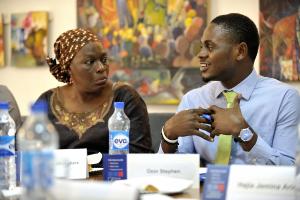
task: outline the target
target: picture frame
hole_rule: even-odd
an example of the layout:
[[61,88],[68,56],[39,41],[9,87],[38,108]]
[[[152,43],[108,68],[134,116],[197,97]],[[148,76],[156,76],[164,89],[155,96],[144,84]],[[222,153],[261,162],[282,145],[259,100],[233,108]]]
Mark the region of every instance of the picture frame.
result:
[[4,17],[1,13],[0,15],[0,68],[3,68],[5,65],[5,55],[3,54],[5,54],[4,50],[5,52],[4,45]]
[[261,39],[260,48],[260,74],[280,80],[285,81],[300,81],[300,7],[300,0],[287,0],[283,1],[277,0],[259,0],[260,11],[259,16],[260,35]]
[[[204,84],[201,78],[199,68],[199,60],[197,56],[200,48],[200,40],[207,22],[207,0],[129,0],[125,1],[111,0],[77,0],[77,21],[78,27],[82,27],[90,29],[100,37],[104,49],[108,52],[110,59],[110,76],[113,81],[124,81],[130,83],[138,91],[148,104],[178,104],[184,93],[189,90]],[[188,76],[196,74],[197,78]]]
[[45,66],[46,62],[45,59],[47,55],[48,43],[48,11],[28,11],[30,12],[19,13],[15,13],[11,14],[11,65],[18,67],[36,67]]

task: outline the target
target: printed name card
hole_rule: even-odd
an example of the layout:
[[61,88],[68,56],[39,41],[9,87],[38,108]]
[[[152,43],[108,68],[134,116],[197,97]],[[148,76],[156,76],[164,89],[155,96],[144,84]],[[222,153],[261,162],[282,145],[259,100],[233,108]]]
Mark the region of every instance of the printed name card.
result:
[[200,159],[199,154],[127,154],[127,177],[128,179],[132,178],[150,176],[166,176],[170,177],[188,179],[193,181],[193,188],[199,188],[199,174],[198,174]]
[[103,163],[104,173],[103,177],[105,181],[113,181],[118,180],[127,179],[127,155],[125,154],[118,154],[114,155],[104,154],[103,157]]
[[230,174],[228,182],[228,189],[226,199],[235,200],[261,199],[268,200],[295,200],[295,166],[262,166],[240,165],[232,165],[230,168]]
[[55,157],[55,176],[58,178],[79,179],[85,179],[88,177],[87,156],[87,150],[85,149],[58,149],[57,151],[56,149],[54,153]]
[[208,165],[207,169],[206,178],[204,186],[203,200],[225,200],[226,198],[226,194],[228,182],[229,170],[230,170],[229,166],[221,165]]

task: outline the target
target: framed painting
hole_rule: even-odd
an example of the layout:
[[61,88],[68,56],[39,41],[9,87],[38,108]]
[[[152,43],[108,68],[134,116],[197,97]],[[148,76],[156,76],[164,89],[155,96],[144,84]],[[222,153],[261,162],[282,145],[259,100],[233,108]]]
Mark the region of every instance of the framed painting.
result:
[[37,12],[17,13],[11,15],[11,48],[12,52],[11,57],[11,65],[19,67],[36,67],[45,65],[45,58],[47,54],[47,50],[48,44],[47,45],[48,37],[48,13],[44,11],[35,11]]
[[[99,0],[77,0],[77,17],[78,27],[83,27],[91,29],[101,38],[102,43],[110,57],[110,75],[114,81],[126,81],[132,84],[148,103],[155,104],[177,104],[185,91],[203,85],[200,75],[197,55],[200,45],[200,39],[206,25],[207,17],[207,0]],[[197,74],[197,80],[191,80],[196,77],[189,77],[191,71],[195,71],[191,74]]]
[[287,0],[283,1],[279,0],[260,0],[260,15],[259,22],[261,39],[260,54],[260,73],[265,76],[273,77],[280,80],[287,81],[298,81],[300,78],[300,11],[300,0]]
[[3,17],[0,13],[0,67],[1,69],[4,65],[4,28]]

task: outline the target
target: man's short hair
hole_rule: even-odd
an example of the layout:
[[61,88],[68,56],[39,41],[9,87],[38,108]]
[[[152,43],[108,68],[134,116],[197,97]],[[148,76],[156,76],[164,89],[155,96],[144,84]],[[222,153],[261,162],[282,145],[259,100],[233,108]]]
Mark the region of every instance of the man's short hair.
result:
[[218,16],[211,21],[211,23],[214,23],[218,25],[222,25],[224,29],[228,30],[229,33],[234,41],[235,42],[239,43],[244,42],[247,44],[248,50],[248,54],[253,63],[255,59],[258,51],[259,43],[259,34],[256,26],[252,20],[246,16],[236,13],[229,13],[231,14],[222,15]]

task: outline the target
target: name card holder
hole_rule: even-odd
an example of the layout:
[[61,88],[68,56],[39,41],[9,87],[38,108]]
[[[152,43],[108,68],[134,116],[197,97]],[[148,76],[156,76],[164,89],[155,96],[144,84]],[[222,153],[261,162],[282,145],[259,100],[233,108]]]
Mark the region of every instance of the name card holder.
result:
[[55,150],[54,154],[55,158],[55,175],[57,178],[78,179],[84,179],[88,178],[87,156],[87,149],[57,149],[59,150]]
[[230,168],[230,174],[228,184],[228,188],[227,195],[226,199],[235,200],[248,200],[252,199],[275,200],[295,200],[295,166],[264,166],[242,165],[232,165]]
[[128,179],[133,178],[151,176],[165,176],[177,178],[187,179],[193,181],[193,188],[199,188],[199,173],[198,175],[200,159],[199,154],[127,154],[127,175]]
[[206,182],[205,180],[203,199],[206,200],[251,200],[255,199],[272,200],[295,200],[295,166],[266,166],[244,165],[233,165],[229,166],[211,165],[208,168]]

